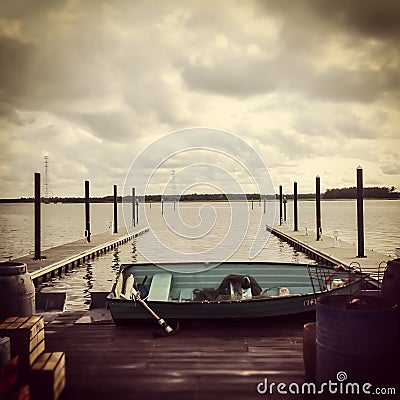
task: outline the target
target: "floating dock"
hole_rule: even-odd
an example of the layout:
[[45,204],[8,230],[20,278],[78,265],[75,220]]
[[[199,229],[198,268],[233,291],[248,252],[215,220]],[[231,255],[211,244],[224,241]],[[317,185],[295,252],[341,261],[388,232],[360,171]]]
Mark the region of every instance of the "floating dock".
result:
[[379,269],[382,275],[386,267],[386,262],[394,258],[371,250],[365,250],[365,257],[361,258],[357,257],[357,247],[354,245],[339,239],[321,234],[320,240],[316,241],[316,236],[314,231],[306,230],[305,228],[294,231],[286,225],[272,227],[268,226],[265,228],[276,236],[289,244],[296,249],[304,253],[312,259],[329,265],[342,265],[346,267],[353,266],[361,268],[363,272],[369,273],[377,277]]
[[12,261],[25,263],[35,285],[65,273],[71,270],[87,261],[91,260],[113,249],[122,244],[126,243],[132,239],[141,235],[148,231],[148,227],[139,228],[132,232],[128,233],[125,228],[121,228],[119,233],[112,234],[107,232],[91,236],[91,240],[89,244],[86,239],[82,239],[41,251],[41,259],[37,260],[33,259],[31,254],[13,259]]

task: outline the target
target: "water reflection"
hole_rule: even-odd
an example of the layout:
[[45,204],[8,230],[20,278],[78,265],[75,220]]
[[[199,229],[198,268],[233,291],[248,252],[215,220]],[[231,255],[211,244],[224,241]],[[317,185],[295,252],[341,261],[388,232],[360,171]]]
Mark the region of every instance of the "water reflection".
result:
[[112,270],[117,271],[120,269],[120,259],[119,254],[120,252],[119,247],[116,247],[113,252],[112,260],[112,264],[111,266]]
[[136,239],[133,239],[131,243],[131,261],[132,263],[136,263],[137,261],[137,252]]
[[86,282],[86,289],[85,287],[83,291],[83,295],[84,305],[89,307],[91,299],[90,292],[93,287],[94,280],[93,273],[93,268],[92,263],[89,262],[85,264],[86,269],[86,273],[83,277],[83,278]]

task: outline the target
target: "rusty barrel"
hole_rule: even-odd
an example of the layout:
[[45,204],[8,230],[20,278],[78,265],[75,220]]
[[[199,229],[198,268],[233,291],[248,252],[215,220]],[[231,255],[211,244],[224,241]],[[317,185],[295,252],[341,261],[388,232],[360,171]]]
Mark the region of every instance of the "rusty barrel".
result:
[[369,383],[393,382],[395,372],[393,366],[397,364],[397,360],[392,360],[397,348],[397,330],[396,317],[397,305],[393,302],[380,297],[362,295],[358,296],[338,295],[333,295],[319,298],[317,302],[316,313],[316,341],[317,345],[316,368],[316,379],[319,384],[330,380],[335,381],[346,378],[346,382]]
[[0,263],[0,321],[2,321],[8,317],[13,316],[29,316],[35,313],[35,289],[30,275],[27,269],[27,264],[18,262],[9,261]]
[[385,271],[382,283],[382,296],[385,298],[398,304],[398,312],[400,317],[400,259],[396,259],[388,261],[386,271]]

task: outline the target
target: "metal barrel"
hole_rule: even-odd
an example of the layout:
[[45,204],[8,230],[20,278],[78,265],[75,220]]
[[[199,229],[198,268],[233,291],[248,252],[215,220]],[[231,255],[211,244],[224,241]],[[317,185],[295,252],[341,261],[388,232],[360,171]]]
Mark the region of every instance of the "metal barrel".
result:
[[[386,271],[385,271],[382,283],[382,297],[397,304],[397,319],[398,339],[398,343],[400,343],[400,258],[388,261]],[[398,355],[400,358],[400,348],[398,348]]]
[[397,329],[396,318],[397,304],[380,297],[362,295],[355,297],[342,295],[320,297],[317,302],[316,313],[316,333],[317,353],[316,382],[321,384],[330,380],[344,384],[351,383],[368,383],[372,384],[381,383],[394,383],[396,372],[393,367],[398,365],[398,360],[394,360],[397,348]]
[[29,316],[35,313],[35,289],[30,275],[27,269],[27,265],[23,263],[9,261],[0,263],[0,321],[2,321],[8,317],[13,316]]
[[397,259],[388,261],[386,271],[385,271],[382,283],[382,293],[383,297],[394,302],[399,305],[400,303],[400,259]]

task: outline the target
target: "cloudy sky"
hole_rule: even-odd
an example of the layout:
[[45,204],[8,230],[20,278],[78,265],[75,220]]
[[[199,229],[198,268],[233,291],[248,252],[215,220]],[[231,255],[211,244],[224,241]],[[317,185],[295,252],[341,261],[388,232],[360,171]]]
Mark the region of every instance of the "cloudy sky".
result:
[[[54,196],[82,196],[84,179],[91,180],[91,194],[99,196],[112,194],[112,184],[123,185],[128,170],[137,155],[154,141],[173,131],[198,126],[212,127],[231,132],[243,139],[258,152],[268,166],[273,182],[291,192],[294,180],[298,181],[300,193],[314,191],[315,175],[320,175],[322,189],[355,185],[356,166],[364,167],[364,185],[400,186],[400,23],[400,2],[396,0],[325,0],[196,1],[4,0],[0,5],[0,197],[33,196],[33,172],[43,171],[43,155],[50,156],[50,182]],[[170,177],[172,171],[164,170],[165,177]]]

